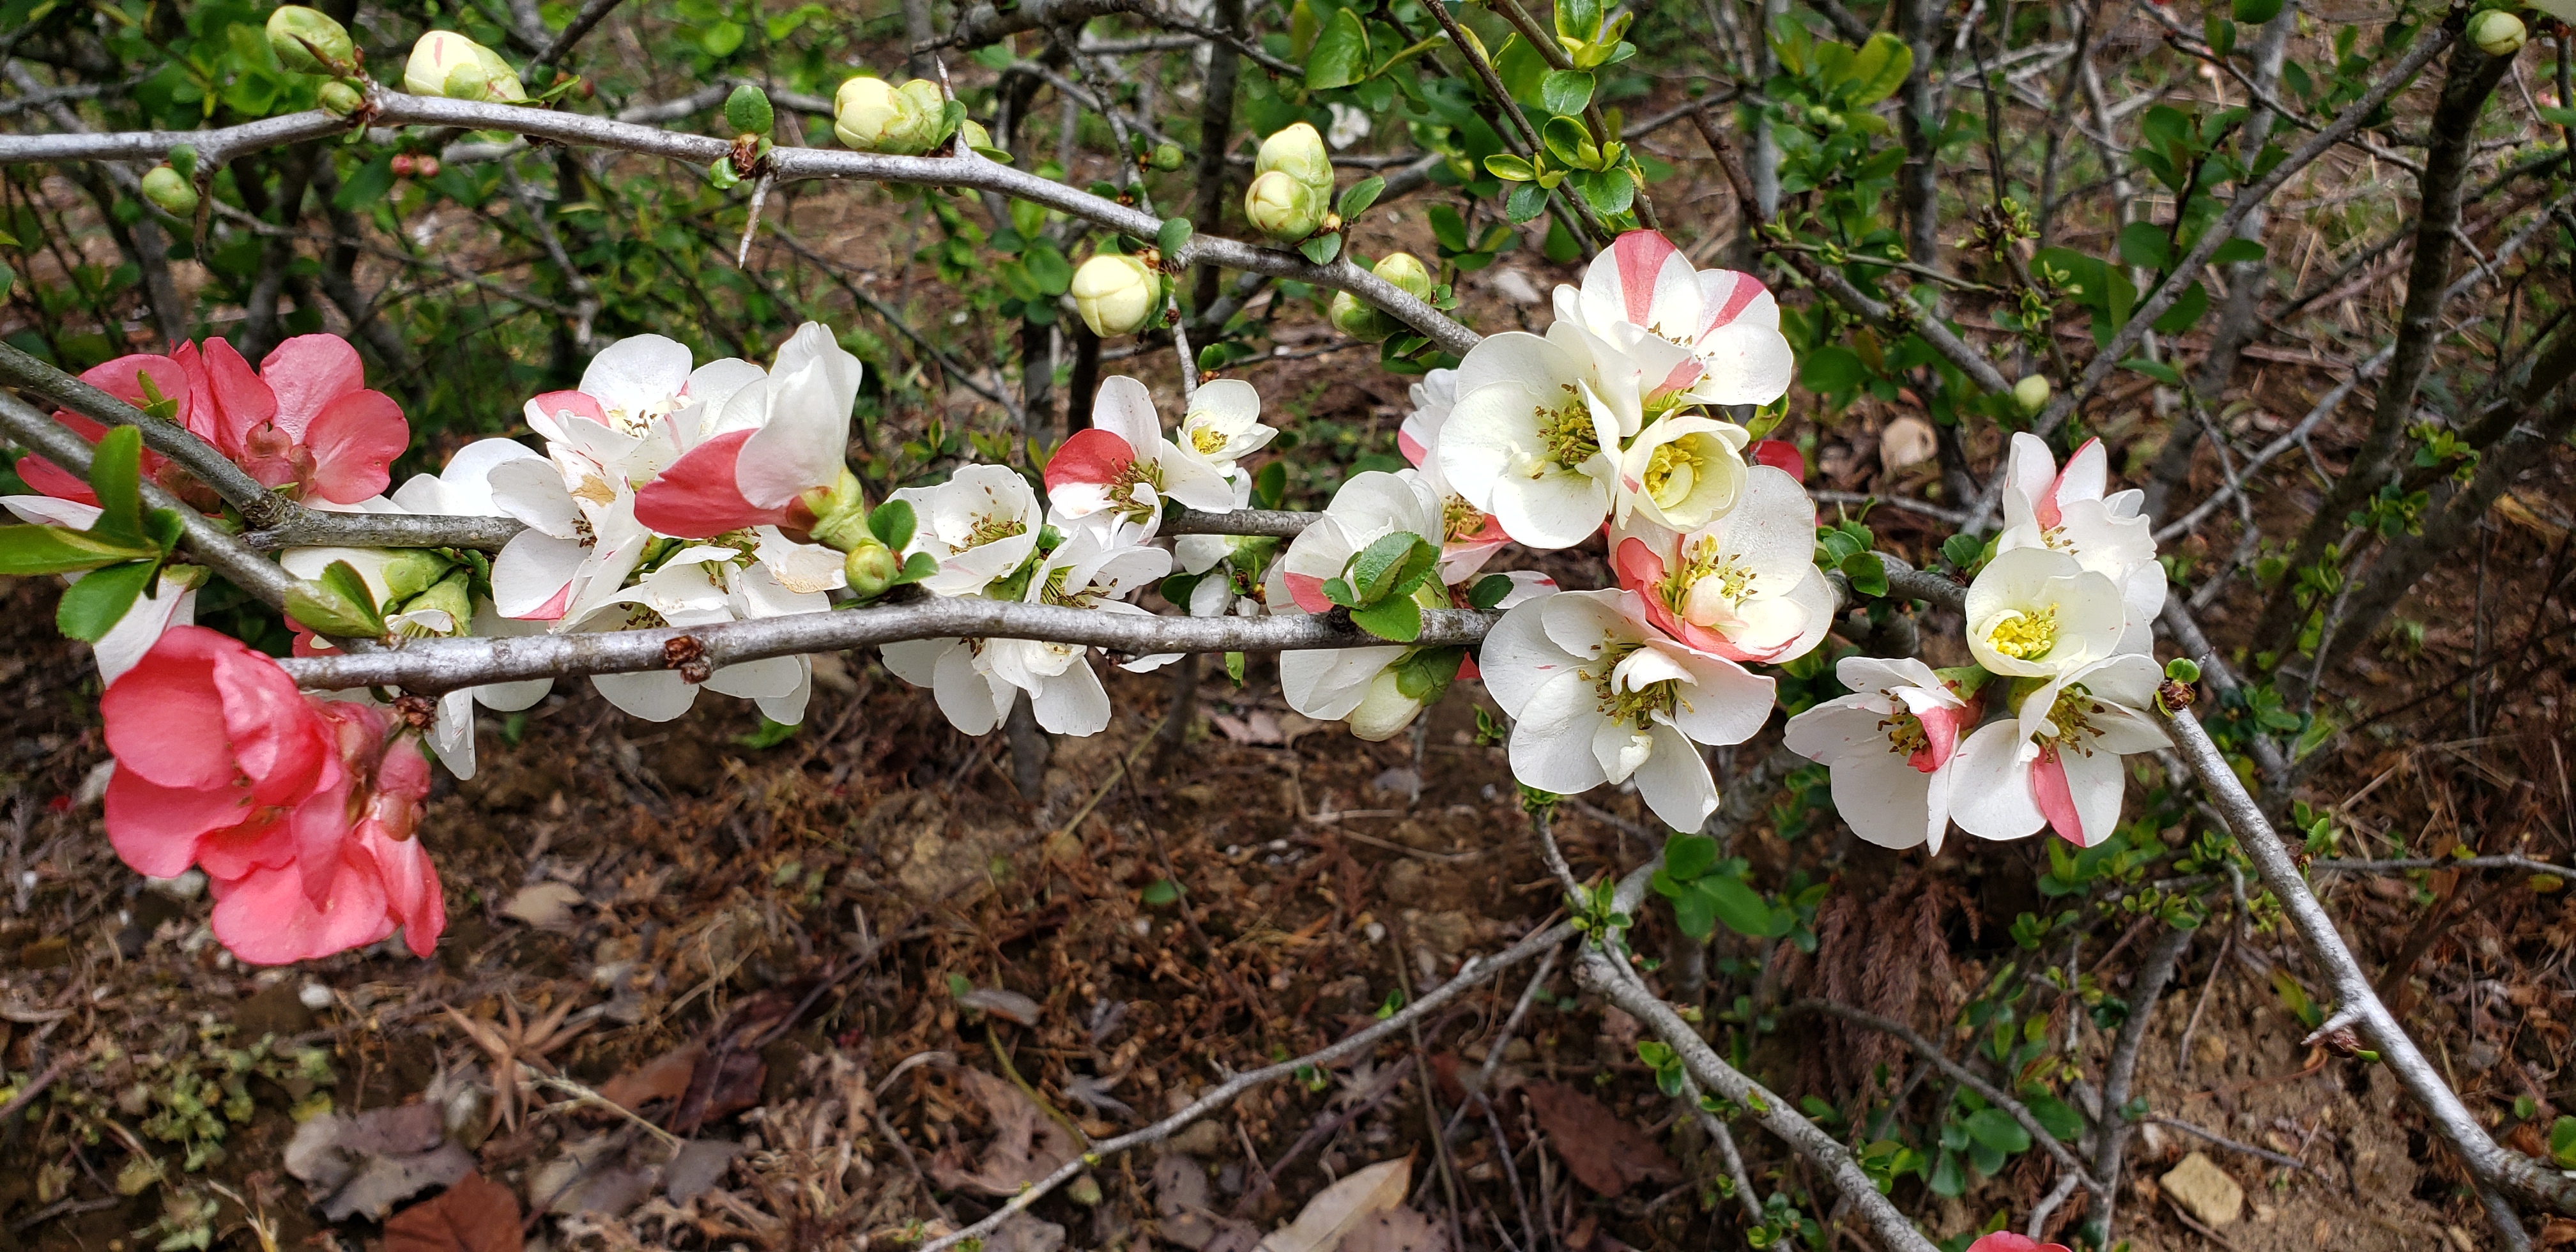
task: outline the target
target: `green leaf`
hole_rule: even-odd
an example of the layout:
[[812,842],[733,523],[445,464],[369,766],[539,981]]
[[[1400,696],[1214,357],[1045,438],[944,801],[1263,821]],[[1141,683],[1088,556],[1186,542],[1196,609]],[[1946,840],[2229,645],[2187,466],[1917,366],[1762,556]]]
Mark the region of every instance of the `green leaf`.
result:
[[1175,903],[1179,898],[1179,887],[1170,879],[1159,879],[1144,888],[1140,894],[1141,903],[1149,907],[1162,907]]
[[1422,628],[1421,609],[1408,597],[1394,596],[1367,606],[1350,610],[1353,622],[1374,636],[1401,643],[1410,643],[1420,637]]
[[2169,386],[2179,386],[2182,382],[2182,376],[2170,366],[2143,358],[2129,358],[2121,362],[2121,367],[2155,379]]
[[286,613],[297,622],[318,633],[343,637],[378,638],[387,631],[372,594],[357,571],[347,561],[335,561],[326,567],[319,579],[300,581],[288,595]]
[[95,448],[88,478],[103,511],[90,529],[105,539],[140,541],[142,537],[139,471],[142,432],[131,426],[111,427]]
[[1298,245],[1300,252],[1311,262],[1318,265],[1330,264],[1340,253],[1342,236],[1336,232],[1314,236]]
[[1556,70],[1548,73],[1541,82],[1540,103],[1548,113],[1568,116],[1582,114],[1592,98],[1595,87],[1595,77],[1589,73],[1571,70]]
[[2206,288],[2201,282],[2193,281],[2166,311],[2155,319],[2153,326],[2159,334],[2174,335],[2187,330],[2207,311],[2210,301]]
[[2231,238],[2220,245],[2211,258],[2214,264],[2229,265],[2262,260],[2266,256],[2267,250],[2264,244],[2256,240],[2240,238]]
[[1060,251],[1050,244],[1038,242],[1029,247],[1020,263],[1043,295],[1050,297],[1064,294],[1068,290],[1074,271],[1073,267]]
[[1177,256],[1186,247],[1195,230],[1189,219],[1182,217],[1171,217],[1162,223],[1157,235],[1157,247],[1167,261]]
[[1678,833],[1669,837],[1664,851],[1665,871],[1677,880],[1690,881],[1702,877],[1717,860],[1719,847],[1715,839],[1703,835]]
[[2549,1148],[2552,1156],[2562,1168],[2576,1168],[2576,1117],[2560,1116],[2553,1122],[2549,1134]]
[[1731,930],[1749,937],[1773,937],[1786,931],[1786,926],[1780,926],[1772,908],[1742,879],[1729,875],[1701,877],[1697,884],[1699,892],[1707,896],[1716,917]]
[[22,576],[65,573],[90,570],[123,561],[147,560],[160,556],[162,552],[139,538],[127,543],[61,526],[0,526],[0,575]]
[[1541,125],[1541,136],[1548,154],[1560,167],[1593,168],[1598,164],[1599,151],[1586,127],[1579,120],[1563,117],[1553,117]]
[[1975,1142],[2007,1155],[2025,1151],[2033,1145],[2028,1132],[2006,1112],[1997,1108],[1985,1108],[1972,1114],[1965,1120],[1968,1133]]
[[710,56],[721,58],[729,56],[740,48],[749,32],[741,22],[721,21],[705,29],[701,35],[700,44]]
[[2542,120],[2564,128],[2576,128],[2576,107],[2559,107],[2543,106],[2538,109],[2538,114]]
[[915,552],[906,559],[897,577],[890,582],[888,586],[897,586],[917,582],[936,573],[939,567],[936,559],[926,552]]
[[1602,171],[1579,171],[1573,174],[1570,181],[1596,213],[1604,217],[1626,212],[1634,201],[1635,182],[1624,169],[1614,168]]
[[2121,231],[2118,238],[2118,254],[2131,264],[2160,272],[2170,267],[2172,259],[2168,229],[2150,222],[2130,222]]
[[1319,33],[1306,65],[1305,86],[1310,90],[1324,90],[1352,85],[1368,76],[1370,64],[1369,42],[1365,28],[1356,11],[1347,8],[1336,11]]
[[58,604],[57,624],[64,636],[96,644],[125,616],[143,590],[156,579],[160,563],[156,560],[138,560],[95,569],[65,590]]
[[1287,476],[1285,463],[1274,459],[1254,475],[1254,501],[1256,506],[1264,508],[1278,508],[1284,502]]
[[1913,67],[1913,51],[1905,41],[1887,32],[1874,33],[1853,58],[1845,83],[1850,89],[1849,103],[1855,107],[1873,104],[1892,95],[1910,74]]
[[1360,604],[1371,604],[1396,592],[1396,585],[1417,548],[1424,546],[1421,538],[1409,532],[1399,532],[1380,537],[1354,557],[1348,573],[1348,580]]
[[[1485,158],[1484,164],[1487,172],[1498,179],[1513,182],[1531,182],[1537,177],[1537,172],[1527,159],[1508,153],[1496,153]],[[1460,230],[1460,238],[1464,239],[1463,225]]]
[[1515,223],[1530,221],[1545,212],[1549,191],[1536,182],[1519,182],[1513,187],[1506,200],[1505,213],[1508,220]]
[[1462,253],[1474,250],[1464,221],[1456,208],[1443,203],[1430,206],[1426,211],[1426,218],[1439,247],[1446,252]]
[[916,529],[916,518],[913,506],[908,500],[892,499],[881,504],[868,514],[868,529],[888,548],[899,552],[907,546]]
[[1560,35],[1582,42],[1590,42],[1599,35],[1604,16],[1604,7],[1600,0],[1560,0],[1555,6],[1555,24]]
[[[1670,898],[1677,926],[1695,942],[1705,942],[1713,936],[1717,922],[1715,904],[1710,896],[1693,887],[1670,894]],[[1659,884],[1663,875],[1658,875]]]
[[1345,229],[1375,203],[1385,187],[1385,178],[1372,176],[1356,183],[1342,192],[1337,205],[1337,211],[1343,219]]
[[2077,1109],[2052,1095],[2034,1094],[2025,1098],[2024,1103],[2041,1126],[2053,1137],[2064,1142],[2073,1142],[2083,1133],[2085,1121]]
[[729,125],[736,134],[768,135],[774,122],[774,108],[765,93],[753,85],[744,84],[737,87],[725,103],[725,115]]
[[1505,575],[1495,574],[1480,579],[1472,588],[1470,594],[1470,606],[1480,610],[1491,610],[1510,594],[1513,587],[1512,580]]
[[1888,586],[1884,563],[1875,552],[1864,551],[1852,553],[1838,562],[1838,567],[1849,580],[1854,591],[1863,595],[1882,597],[1887,594]]

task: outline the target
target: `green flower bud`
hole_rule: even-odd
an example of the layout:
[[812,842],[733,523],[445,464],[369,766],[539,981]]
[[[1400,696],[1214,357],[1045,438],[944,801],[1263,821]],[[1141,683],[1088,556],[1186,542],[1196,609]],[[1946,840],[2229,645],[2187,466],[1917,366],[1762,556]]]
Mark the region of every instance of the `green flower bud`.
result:
[[266,35],[271,48],[283,68],[296,73],[337,76],[358,73],[358,56],[350,35],[340,22],[312,8],[289,5],[276,8],[265,25]]
[[515,72],[498,54],[453,31],[430,31],[417,42],[406,65],[403,80],[405,90],[418,95],[473,101],[520,102],[527,96]]
[[1431,274],[1419,259],[1405,252],[1395,252],[1379,260],[1373,268],[1373,273],[1418,299],[1427,301],[1432,297],[1434,285]]
[[1245,198],[1245,215],[1256,230],[1277,241],[1291,243],[1306,239],[1315,233],[1324,216],[1323,197],[1285,171],[1274,170],[1257,175],[1248,187]]
[[2490,56],[2504,57],[2516,54],[2526,41],[2527,31],[2523,22],[2514,14],[2498,10],[2489,10],[2472,16],[2467,27],[2467,34],[2476,45]]
[[845,558],[844,572],[849,588],[862,599],[872,599],[883,594],[901,574],[903,561],[882,543],[870,538],[853,547]]
[[198,208],[199,196],[191,183],[174,169],[166,165],[154,168],[143,177],[141,187],[143,194],[156,205],[174,217],[192,218]]
[[401,611],[409,613],[433,610],[447,612],[452,623],[450,633],[463,634],[472,621],[472,610],[468,588],[468,573],[460,568],[412,599]]
[[1334,185],[1334,176],[1324,139],[1310,123],[1298,122],[1275,133],[1263,142],[1256,157],[1255,176],[1282,171],[1308,188],[1329,197]]
[[897,155],[919,155],[934,147],[944,104],[934,84],[917,79],[898,87],[881,79],[862,77],[845,81],[835,97],[835,133],[844,144],[855,150]]
[[385,562],[380,575],[383,585],[382,604],[389,612],[426,593],[454,567],[454,562],[434,551],[423,549],[402,550]]
[[864,542],[873,541],[868,525],[868,508],[862,485],[852,472],[844,468],[837,483],[833,487],[810,489],[799,500],[818,520],[808,531],[814,542],[847,552]]
[[317,92],[317,106],[336,117],[347,117],[357,111],[364,103],[364,97],[358,89],[345,81],[334,80],[323,85]]
[[1082,319],[1095,334],[1105,338],[1135,333],[1149,325],[1162,310],[1161,277],[1137,257],[1113,253],[1096,253],[1077,270],[1068,290]]
[[1178,146],[1166,143],[1157,145],[1153,150],[1149,159],[1151,165],[1158,170],[1169,171],[1179,170],[1184,160],[1184,154]]
[[774,108],[765,93],[755,86],[745,84],[737,87],[727,99],[725,113],[729,125],[736,134],[768,135],[774,123]]
[[2048,403],[2052,394],[2051,384],[2044,376],[2033,374],[2022,378],[2014,385],[2013,395],[2016,404],[2025,415],[2037,415]]
[[[1403,322],[1343,291],[1335,294],[1328,308],[1328,316],[1336,328],[1364,342],[1379,342],[1405,329]],[[1411,254],[1398,252],[1382,258],[1373,268],[1374,274],[1419,299],[1429,300],[1433,291],[1432,276],[1423,264]]]

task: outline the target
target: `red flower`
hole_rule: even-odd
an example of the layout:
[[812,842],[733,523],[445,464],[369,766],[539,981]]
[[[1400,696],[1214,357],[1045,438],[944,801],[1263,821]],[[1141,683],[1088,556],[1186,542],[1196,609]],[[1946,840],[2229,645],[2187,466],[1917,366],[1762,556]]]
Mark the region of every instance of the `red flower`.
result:
[[2063,1245],[2051,1243],[2043,1244],[2029,1237],[2007,1231],[1998,1231],[1981,1237],[1969,1246],[1968,1252],[2072,1252]]
[[[290,338],[273,350],[256,373],[227,341],[210,338],[202,346],[181,343],[167,357],[136,353],[85,371],[83,380],[142,409],[164,404],[167,415],[267,486],[344,505],[380,494],[389,482],[391,461],[408,447],[408,424],[393,399],[364,387],[362,363],[354,349],[334,335],[318,334]],[[45,495],[95,504],[86,482],[32,455],[21,462],[20,477]],[[143,474],[176,490],[185,484],[162,456],[146,451],[142,460]],[[55,419],[94,444],[105,432],[98,422],[60,410]]]
[[214,934],[244,962],[275,964],[320,956],[383,940],[400,924],[413,951],[427,955],[444,926],[443,897],[435,874],[412,834],[428,787],[427,763],[412,735],[389,739],[390,720],[375,706],[305,696],[270,658],[208,628],[174,627],[101,697],[106,740],[118,763],[104,803],[109,839],[126,864],[147,875],[171,878],[195,864],[212,880]]

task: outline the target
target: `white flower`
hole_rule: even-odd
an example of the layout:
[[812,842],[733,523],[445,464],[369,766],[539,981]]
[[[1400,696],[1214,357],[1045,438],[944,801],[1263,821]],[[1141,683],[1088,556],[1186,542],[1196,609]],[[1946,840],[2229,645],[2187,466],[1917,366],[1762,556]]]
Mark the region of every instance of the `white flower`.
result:
[[1470,503],[1450,485],[1437,453],[1439,434],[1447,423],[1456,400],[1456,370],[1434,368],[1409,389],[1414,407],[1402,422],[1398,434],[1398,447],[1441,500],[1443,517],[1441,580],[1453,586],[1467,581],[1511,538],[1497,519]]
[[1831,628],[1835,605],[1830,588],[1814,563],[1815,507],[1803,488],[1789,474],[1766,465],[1751,468],[1742,506],[1699,529],[1679,533],[1639,519],[1613,539],[1612,563],[1621,586],[1640,595],[1648,620],[1674,638],[1698,650],[1741,662],[1764,663],[1788,661],[1813,649]]
[[1856,834],[1875,844],[1897,849],[1923,845],[1937,855],[1949,824],[1957,748],[1976,715],[1975,707],[1962,699],[1925,663],[1912,659],[1882,659],[1852,656],[1837,663],[1837,678],[1855,693],[1820,704],[1788,720],[1784,742],[1794,752],[1829,766],[1835,807]]
[[[1111,711],[1105,688],[1087,662],[1085,645],[997,638],[993,639],[939,639],[890,643],[880,650],[887,668],[910,684],[930,687],[942,711],[961,732],[979,736],[999,724],[1020,692],[1028,694],[1038,725],[1057,734],[1091,735],[1106,727]],[[1065,524],[1062,544],[1036,560],[1018,597],[1026,602],[1142,615],[1147,611],[1123,600],[1137,588],[1163,576],[1170,568],[1170,553],[1140,545],[1129,531],[1114,526]],[[1140,658],[1127,668],[1150,668],[1164,658]]]
[[[789,592],[764,568],[733,546],[702,544],[683,547],[666,555],[632,587],[609,597],[579,623],[582,630],[605,630],[695,626],[828,610],[829,602],[823,594]],[[764,715],[785,725],[800,722],[810,693],[811,659],[801,655],[764,659],[716,668],[702,686],[723,694],[755,701]],[[629,715],[656,722],[676,719],[694,705],[699,685],[690,683],[678,670],[593,675],[600,694]]]
[[1548,339],[1518,331],[1495,334],[1471,348],[1456,372],[1457,399],[1438,435],[1436,453],[1442,475],[1471,506],[1496,517],[1512,539],[1541,550],[1569,547],[1590,537],[1609,517],[1619,477],[1618,453],[1642,424],[1632,387],[1609,385],[1587,354],[1561,345],[1553,329]]
[[[1198,576],[1188,591],[1188,602],[1182,606],[1192,617],[1259,616],[1264,612],[1266,595],[1261,577],[1283,547],[1275,537],[1193,534],[1174,538],[1174,562],[1184,574]],[[1247,476],[1236,480],[1235,508],[1249,507],[1252,484]]]
[[1372,129],[1371,119],[1365,111],[1335,101],[1327,104],[1330,121],[1325,136],[1331,147],[1336,149],[1345,148],[1369,135]]
[[1965,831],[1986,839],[2021,839],[2047,825],[2076,846],[2091,847],[2107,839],[2117,827],[2126,777],[2120,757],[2170,745],[2151,711],[2162,674],[2151,656],[2129,653],[2100,661],[2042,683],[2022,699],[2016,717],[1982,727],[1960,746],[1952,767],[1952,816]]
[[1743,426],[1700,415],[1672,414],[1648,423],[1622,455],[1613,517],[1617,525],[1626,526],[1633,514],[1669,528],[1685,530],[1703,526],[1735,507],[1748,471],[1742,452],[1751,439]]
[[1185,456],[1174,442],[1162,436],[1160,419],[1145,385],[1125,375],[1104,379],[1097,393],[1091,427],[1074,433],[1051,457],[1043,474],[1051,502],[1062,517],[1079,520],[1102,512],[1139,529],[1138,539],[1149,538],[1159,527],[1164,497],[1201,510],[1221,510],[1229,507],[1233,494],[1224,477],[1204,462]]
[[2058,676],[2114,654],[2122,641],[2125,610],[2118,585],[2105,575],[2085,569],[2072,555],[2045,548],[2022,548],[2000,553],[1980,572],[1967,591],[1965,606],[1967,643],[1978,665],[1997,675],[2046,678]]
[[1778,330],[1778,307],[1770,293],[1753,276],[1726,270],[1695,271],[1686,255],[1658,233],[1641,230],[1624,233],[1590,264],[1581,289],[1560,285],[1553,299],[1559,323],[1582,328],[1597,353],[1605,348],[1636,368],[1644,395],[1660,403],[1766,404],[1785,394],[1795,365],[1791,348]]
[[1267,601],[1274,612],[1324,613],[1334,606],[1322,590],[1324,582],[1343,576],[1354,557],[1381,538],[1405,532],[1430,539],[1442,534],[1442,511],[1438,497],[1416,471],[1366,471],[1347,478],[1325,510],[1294,538],[1269,572]]
[[563,630],[598,609],[622,588],[654,536],[635,519],[635,495],[624,471],[601,466],[566,443],[550,445],[551,457],[504,460],[486,475],[494,506],[530,527],[512,538],[493,562],[492,581],[495,602],[502,616],[553,621]]
[[2167,573],[2157,559],[2150,521],[2141,514],[2143,492],[2133,489],[2107,495],[2108,457],[2099,439],[2088,440],[2071,455],[2061,473],[2042,439],[2023,431],[2012,438],[2002,502],[2005,525],[1997,540],[1998,552],[2039,546],[2071,554],[2087,569],[2107,576],[2120,586],[2126,614],[2120,652],[2149,651],[2153,621],[2161,613],[2167,590]]
[[1717,805],[1717,790],[1697,745],[1739,743],[1759,731],[1771,711],[1774,683],[1724,659],[1691,650],[1652,627],[1632,592],[1561,592],[1524,603],[1506,613],[1485,640],[1479,663],[1487,690],[1515,720],[1508,752],[1514,774],[1524,785],[1564,795],[1631,780],[1659,819],[1679,830],[1697,830]]
[[1202,384],[1192,397],[1190,410],[1183,416],[1176,445],[1183,456],[1203,464],[1221,476],[1233,477],[1239,460],[1268,445],[1277,432],[1260,423],[1260,400],[1257,391],[1248,383],[1235,379],[1216,379]]
[[946,596],[977,595],[994,581],[1018,569],[1034,551],[1045,516],[1034,491],[1020,474],[1005,466],[971,465],[960,468],[947,482],[935,486],[898,489],[888,499],[907,501],[915,511],[915,536],[905,552],[928,552],[940,568],[920,585],[931,594]]

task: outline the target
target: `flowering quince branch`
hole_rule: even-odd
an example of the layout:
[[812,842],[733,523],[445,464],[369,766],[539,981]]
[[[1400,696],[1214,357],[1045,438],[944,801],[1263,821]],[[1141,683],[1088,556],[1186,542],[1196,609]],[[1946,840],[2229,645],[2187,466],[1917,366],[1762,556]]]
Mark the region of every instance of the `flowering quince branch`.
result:
[[2349,1050],[2327,1035],[2356,1026],[2476,1179],[2496,1228],[2514,1246],[2530,1246],[2519,1220],[2494,1192],[2564,1214],[2576,1214],[2576,1178],[2499,1146],[2436,1070],[2373,990],[2372,984],[2260,807],[2185,702],[2159,702],[2156,709],[2171,728],[2180,755],[2207,792],[2261,878],[2280,901],[2308,951],[2332,982],[2340,1006],[2322,1029],[2303,1042]]

